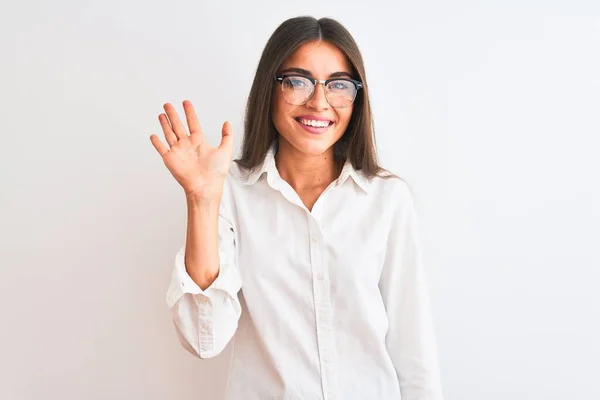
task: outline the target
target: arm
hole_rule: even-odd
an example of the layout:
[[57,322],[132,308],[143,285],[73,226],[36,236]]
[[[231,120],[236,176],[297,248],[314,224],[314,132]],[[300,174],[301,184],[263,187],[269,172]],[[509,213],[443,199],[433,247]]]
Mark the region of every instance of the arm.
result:
[[386,339],[386,345],[398,375],[403,400],[443,400],[438,362],[437,347],[428,294],[427,283],[422,261],[418,229],[418,222],[413,200],[406,184],[402,182],[399,203],[392,221],[386,256],[380,283],[380,289],[388,317],[389,327]]
[[236,268],[235,251],[235,232],[223,206],[219,207],[215,204],[188,204],[188,226],[186,244],[177,254],[171,283],[167,292],[167,303],[171,310],[174,324],[181,343],[191,353],[201,358],[209,358],[220,354],[235,333],[241,312],[241,308],[237,295],[241,287],[241,280]]
[[171,283],[167,292],[167,302],[172,312],[174,323],[181,342],[186,349],[201,358],[212,357],[221,352],[235,332],[241,311],[237,293],[241,287],[240,277],[235,269],[235,248],[234,233],[230,218],[226,216],[228,208],[222,201],[227,196],[224,192],[227,175],[232,158],[233,142],[231,127],[227,122],[223,125],[221,142],[218,147],[212,147],[205,140],[194,109],[190,101],[184,101],[183,105],[189,129],[188,133],[173,106],[168,103],[164,105],[166,114],[160,114],[159,119],[168,147],[154,134],[150,136],[150,140],[170,172],[186,193],[188,216],[186,244],[177,255]]

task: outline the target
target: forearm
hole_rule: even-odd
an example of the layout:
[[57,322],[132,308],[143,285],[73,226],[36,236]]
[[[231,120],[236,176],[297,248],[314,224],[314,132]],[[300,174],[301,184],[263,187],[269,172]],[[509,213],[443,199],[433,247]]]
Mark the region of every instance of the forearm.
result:
[[195,283],[203,290],[209,287],[219,274],[219,248],[218,227],[219,209],[221,197],[215,197],[211,199],[197,199],[187,195],[187,227],[185,257],[185,261],[186,271]]
[[235,234],[226,195],[223,199],[207,202],[188,201],[188,232],[185,245],[181,247],[175,258],[175,267],[166,297],[167,303],[173,314],[173,319],[181,341],[185,348],[202,358],[209,358],[218,355],[232,338],[236,330],[241,311],[241,306],[237,294],[241,288],[241,280],[236,267]]

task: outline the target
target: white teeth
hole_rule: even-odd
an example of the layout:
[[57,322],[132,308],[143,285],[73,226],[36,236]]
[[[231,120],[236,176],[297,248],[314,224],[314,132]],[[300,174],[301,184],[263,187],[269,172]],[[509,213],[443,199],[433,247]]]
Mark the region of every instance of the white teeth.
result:
[[329,126],[330,122],[329,121],[311,120],[303,119],[299,119],[300,122],[305,125],[316,127],[325,127]]

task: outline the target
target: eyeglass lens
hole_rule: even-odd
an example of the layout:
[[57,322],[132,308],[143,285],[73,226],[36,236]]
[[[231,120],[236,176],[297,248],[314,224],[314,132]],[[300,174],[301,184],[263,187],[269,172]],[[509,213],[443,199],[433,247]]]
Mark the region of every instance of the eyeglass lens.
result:
[[[284,98],[289,104],[296,105],[302,105],[306,103],[314,92],[314,86],[311,80],[304,77],[292,76],[290,77],[285,77],[282,82],[282,86]],[[325,88],[325,98],[332,107],[340,108],[350,106],[355,98],[357,90],[355,85],[351,81],[341,80],[333,80],[328,83]]]

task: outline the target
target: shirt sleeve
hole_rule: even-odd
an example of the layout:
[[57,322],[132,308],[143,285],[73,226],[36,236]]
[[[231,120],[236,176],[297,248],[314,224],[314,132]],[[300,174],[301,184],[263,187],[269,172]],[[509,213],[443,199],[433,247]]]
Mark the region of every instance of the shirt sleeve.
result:
[[241,287],[241,279],[236,266],[235,232],[233,226],[221,213],[218,220],[219,250],[220,269],[218,276],[209,287],[203,290],[195,283],[186,271],[185,260],[185,246],[181,247],[175,257],[175,263],[171,280],[166,295],[167,304],[171,311],[174,325],[180,342],[186,350],[201,358],[210,358],[220,354],[229,342],[237,329],[239,318],[241,314],[241,306],[237,295]]
[[413,199],[407,185],[402,181],[398,206],[392,221],[386,255],[380,283],[380,288],[388,318],[388,330],[386,338],[386,345],[397,373],[403,400],[443,400],[438,360],[437,346],[431,312],[426,278],[422,260],[418,223]]

